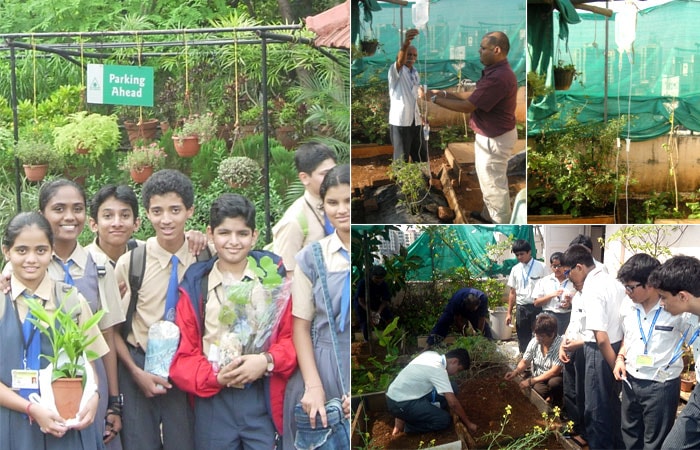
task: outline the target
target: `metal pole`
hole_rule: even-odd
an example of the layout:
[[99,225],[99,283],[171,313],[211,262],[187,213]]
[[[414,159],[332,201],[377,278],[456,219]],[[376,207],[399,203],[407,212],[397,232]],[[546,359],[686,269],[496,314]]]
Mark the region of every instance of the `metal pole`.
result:
[[[608,56],[609,46],[609,17],[605,15],[605,34],[604,75],[604,85],[603,106],[604,108],[603,113],[603,117],[604,123],[607,123],[608,109],[608,81],[608,72],[609,60]],[[606,8],[610,7],[607,0],[606,0]]]
[[[13,130],[14,144],[16,147],[18,140],[18,111],[17,88],[16,70],[15,47],[11,45],[10,46],[11,85],[11,104],[13,119]],[[20,162],[16,155],[15,157],[15,184],[17,213],[22,211],[21,197],[20,166]]]
[[263,169],[265,193],[264,202],[265,211],[266,233],[266,244],[272,241],[270,203],[270,186],[269,157],[269,131],[268,108],[267,71],[267,40],[265,35],[261,32],[261,57],[262,63],[261,70],[262,86],[263,120],[264,171]]

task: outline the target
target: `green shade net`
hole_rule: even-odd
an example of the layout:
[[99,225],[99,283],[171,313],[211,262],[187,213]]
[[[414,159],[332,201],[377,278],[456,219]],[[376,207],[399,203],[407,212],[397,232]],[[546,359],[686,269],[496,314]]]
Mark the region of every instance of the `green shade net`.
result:
[[[608,91],[607,112],[609,119],[631,113],[630,132],[631,140],[645,140],[663,135],[670,130],[671,103],[676,102],[674,122],[691,130],[700,131],[700,25],[700,1],[676,0],[638,12],[634,57],[632,64],[626,53],[620,53],[615,42],[615,15],[609,20]],[[562,122],[549,119],[558,109],[562,112],[560,121],[575,110],[582,109],[577,119],[582,122],[602,122],[604,117],[605,43],[605,17],[597,14],[580,13],[581,23],[569,26],[568,53],[564,41],[557,39],[559,14],[555,10],[549,33],[537,37],[545,47],[549,38],[553,43],[552,58],[549,62],[549,68],[560,59],[567,63],[574,62],[577,71],[582,73],[568,91],[556,91],[556,102],[553,96],[534,102],[528,112],[528,135],[537,135],[547,126],[557,128]],[[529,9],[528,31],[532,33],[533,20]],[[668,87],[678,85],[678,94],[674,95]],[[548,65],[539,62],[531,67],[544,68]],[[550,83],[553,75],[547,71]],[[533,40],[532,45],[539,45]]]
[[[490,31],[503,31],[509,36],[511,47],[508,58],[520,84],[525,84],[525,0],[482,0],[476,1],[454,0],[432,0],[430,4],[430,13],[426,33],[423,29],[420,34],[413,42],[419,52],[416,66],[421,76],[421,82],[432,88],[446,88],[455,85],[465,78],[475,81],[480,78],[483,67],[479,60],[479,48],[482,36]],[[372,13],[372,23],[360,21],[361,36],[371,35],[379,40],[380,48],[373,56],[355,59],[352,66],[353,82],[355,86],[365,86],[373,76],[385,81],[390,64],[394,63],[401,43],[401,17],[404,29],[413,28],[411,5],[402,8],[393,4],[380,2],[381,10]]]
[[408,257],[417,256],[424,263],[419,269],[408,273],[407,279],[418,281],[428,281],[432,279],[433,263],[436,270],[443,271],[465,266],[473,276],[483,276],[508,275],[512,267],[518,263],[515,257],[508,259],[502,264],[491,264],[487,257],[486,246],[496,244],[495,232],[499,232],[507,236],[513,236],[514,240],[521,239],[527,240],[531,244],[533,258],[536,254],[533,226],[529,225],[497,225],[493,226],[477,225],[457,225],[452,227],[457,235],[457,239],[467,247],[468,251],[458,249],[438,240],[431,249],[429,233],[423,233],[408,249]]

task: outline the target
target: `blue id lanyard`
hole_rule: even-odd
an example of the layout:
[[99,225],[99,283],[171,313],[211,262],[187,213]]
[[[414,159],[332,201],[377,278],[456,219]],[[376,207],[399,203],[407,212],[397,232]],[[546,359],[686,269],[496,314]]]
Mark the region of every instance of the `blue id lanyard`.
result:
[[[681,338],[675,347],[673,355],[671,359],[665,368],[667,369],[675,362],[680,358],[682,354],[681,347],[691,327],[689,326],[686,330]],[[693,334],[690,339],[687,345],[691,346],[700,334],[700,327],[698,327]]]
[[534,258],[532,258],[530,262],[530,266],[526,276],[524,268],[522,268],[522,272],[524,280],[524,288],[527,288],[529,279],[532,269],[534,265]]
[[640,332],[641,338],[644,343],[644,355],[646,355],[648,351],[648,345],[652,335],[654,328],[656,322],[660,313],[661,309],[662,308],[658,308],[653,319],[647,336],[646,337],[642,326],[640,310],[637,308],[637,315]]

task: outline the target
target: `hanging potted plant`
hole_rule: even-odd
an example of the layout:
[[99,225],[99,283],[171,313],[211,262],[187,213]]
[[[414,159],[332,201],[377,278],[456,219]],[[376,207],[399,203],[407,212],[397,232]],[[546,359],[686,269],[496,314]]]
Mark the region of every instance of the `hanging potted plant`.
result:
[[294,149],[297,143],[298,135],[297,125],[301,123],[302,125],[305,117],[301,108],[305,109],[305,105],[281,100],[281,106],[277,107],[274,116],[276,124],[275,129],[275,138],[288,150]]
[[60,156],[56,152],[52,145],[48,142],[36,139],[19,140],[15,149],[15,155],[22,163],[27,180],[35,182],[40,181],[45,177],[49,169],[55,167],[60,160]]
[[541,98],[551,93],[552,91],[551,87],[546,85],[546,76],[537,72],[533,71],[529,71],[527,74],[527,85],[526,89],[527,95],[527,103],[528,107],[533,99]]
[[127,153],[125,158],[119,167],[125,170],[129,170],[132,180],[136,183],[142,183],[146,181],[155,170],[159,169],[162,163],[167,156],[163,148],[157,142],[153,142],[147,145],[137,145],[132,151]]
[[564,60],[559,60],[557,65],[554,69],[555,90],[568,90],[570,87],[573,81],[580,73],[576,71],[574,64],[564,64]]
[[201,144],[209,141],[215,136],[216,130],[216,123],[212,112],[200,115],[196,115],[185,120],[183,126],[175,131],[172,137],[176,152],[183,157],[195,157],[199,152]]
[[[48,338],[51,346],[51,354],[42,354],[41,357],[45,358],[51,365],[51,384],[58,413],[65,419],[71,419],[76,417],[89,376],[88,367],[90,361],[100,356],[89,348],[101,336],[97,325],[105,311],[101,310],[83,321],[81,306],[77,299],[77,295],[72,288],[65,296],[61,304],[53,311],[48,311],[34,298],[25,299],[30,311],[34,317],[29,319],[37,328],[39,332]],[[67,393],[68,397],[64,400],[62,395]],[[66,389],[65,384],[71,385]]]
[[65,156],[71,153],[88,154],[91,161],[98,162],[103,154],[116,149],[120,141],[120,134],[116,116],[112,115],[108,116],[95,113],[89,114],[84,111],[69,115],[69,124],[54,129],[54,144],[57,150]]
[[223,159],[219,165],[218,174],[219,178],[233,188],[239,188],[246,187],[251,184],[259,182],[261,178],[261,169],[257,162],[248,157],[242,156],[234,156]]

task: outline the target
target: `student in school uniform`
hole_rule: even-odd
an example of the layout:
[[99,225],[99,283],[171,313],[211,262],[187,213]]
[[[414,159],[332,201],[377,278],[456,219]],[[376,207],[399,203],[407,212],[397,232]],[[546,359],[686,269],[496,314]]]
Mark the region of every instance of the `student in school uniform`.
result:
[[86,197],[83,188],[75,182],[65,179],[59,179],[43,184],[39,192],[39,211],[50,222],[54,235],[54,254],[49,267],[49,274],[53,279],[76,287],[87,300],[93,313],[103,309],[104,314],[99,324],[110,350],[102,359],[95,362],[96,374],[100,381],[100,399],[97,424],[108,450],[121,450],[121,444],[118,435],[121,429],[121,411],[123,404],[119,389],[114,334],[114,328],[125,320],[120,303],[120,296],[113,268],[102,255],[90,251],[79,244],[78,237],[83,230],[86,220]]
[[[674,315],[684,314],[686,320],[683,341],[692,348],[695,361],[700,361],[700,304],[700,260],[692,256],[678,255],[666,261],[649,275],[648,284],[658,291],[664,309]],[[688,402],[678,416],[660,448],[665,450],[690,449],[700,448],[700,391],[697,387],[692,393]],[[672,357],[666,364],[671,364],[681,358],[682,349],[680,342],[674,346]],[[696,376],[700,382],[700,372],[696,371]],[[678,391],[673,395],[677,402]]]
[[620,314],[620,308],[625,295],[624,289],[619,282],[600,268],[596,267],[591,254],[585,246],[576,244],[568,248],[564,254],[563,261],[565,272],[576,288],[580,290],[585,317],[585,328],[593,332],[593,338],[584,342],[585,368],[585,392],[584,422],[586,429],[586,438],[591,449],[618,449],[623,447],[620,425],[620,387],[615,380],[612,372],[623,336]]
[[[16,450],[102,450],[102,437],[95,421],[100,420],[96,415],[99,398],[97,391],[92,395],[79,413],[79,423],[70,425],[56,412],[38,403],[27,400],[32,393],[40,393],[38,370],[45,368],[49,362],[39,354],[51,354],[52,349],[47,337],[38,331],[29,319],[29,311],[25,298],[31,297],[41,301],[47,312],[55,311],[65,299],[57,297],[57,292],[64,292],[48,274],[48,267],[52,258],[53,232],[47,220],[37,212],[23,212],[11,219],[3,235],[2,246],[5,259],[13,265],[9,291],[0,302],[0,394],[0,448]],[[97,326],[90,329],[90,335],[96,338],[89,348],[100,357],[110,351]],[[83,323],[92,317],[90,306],[80,294],[75,294],[80,306],[80,313],[77,320]],[[17,374],[21,369],[25,374]]]
[[157,235],[146,240],[144,271],[140,288],[135,293],[134,303],[131,307],[131,288],[129,284],[132,250],[121,256],[115,268],[118,281],[127,284],[122,299],[122,306],[127,316],[120,332],[115,334],[119,359],[119,379],[121,390],[125,398],[125,407],[123,413],[123,443],[126,450],[139,449],[148,450],[171,449],[186,450],[194,448],[193,431],[193,413],[188,404],[186,394],[167,379],[144,370],[149,328],[160,320],[173,320],[178,297],[177,288],[186,270],[197,259],[189,252],[185,236],[185,224],[194,212],[194,191],[191,181],[179,171],[167,169],[155,173],[143,184],[142,199],[147,215]]
[[287,270],[292,273],[296,265],[295,255],[305,246],[333,233],[332,226],[320,206],[321,202],[319,191],[322,182],[326,174],[336,165],[337,157],[335,151],[323,144],[315,142],[309,142],[299,146],[295,152],[295,164],[299,177],[305,188],[304,194],[299,198],[287,209],[282,217],[274,226],[272,230],[273,236],[272,251],[281,257]]
[[[110,184],[103,187],[94,195],[90,202],[89,209],[89,222],[91,229],[96,235],[94,241],[85,248],[92,252],[104,255],[113,267],[121,255],[138,245],[144,245],[144,241],[131,238],[140,226],[138,199],[131,186]],[[207,246],[206,235],[196,230],[186,231],[186,238],[188,242],[190,251],[196,255]]]
[[[220,448],[222,443],[228,443],[228,448],[273,449],[276,443],[275,437],[283,433],[283,402],[287,380],[296,367],[296,355],[292,341],[291,304],[288,291],[283,298],[273,299],[282,315],[272,330],[268,349],[264,352],[241,355],[223,367],[219,357],[220,336],[232,325],[222,324],[219,318],[223,306],[228,302],[226,286],[248,283],[259,286],[260,281],[247,257],[252,257],[258,265],[261,259],[267,256],[276,264],[278,274],[285,280],[286,271],[279,256],[267,251],[253,250],[259,233],[255,230],[255,206],[245,197],[235,194],[223,194],[212,205],[207,233],[216,248],[217,258],[193,264],[187,271],[181,284],[176,316],[176,323],[181,331],[181,340],[170,370],[172,381],[186,392],[195,396],[195,441],[200,449]],[[237,336],[242,341],[244,336],[240,332]]]
[[535,306],[552,315],[557,319],[558,328],[557,335],[564,335],[568,326],[571,315],[571,299],[575,290],[572,283],[564,274],[564,270],[561,264],[562,252],[554,252],[550,257],[550,266],[553,272],[539,281],[536,287],[533,296],[535,297],[534,304]]
[[[298,429],[294,414],[295,406],[300,402],[311,428],[327,428],[329,420],[325,406],[326,401],[334,398],[341,399],[344,417],[340,420],[349,421],[350,413],[350,354],[350,261],[349,257],[350,239],[350,169],[348,164],[333,167],[326,175],[320,187],[320,191],[324,212],[336,229],[333,233],[299,252],[292,285],[293,340],[297,355],[299,370],[290,380],[285,396],[284,426],[285,430],[284,449],[294,448],[294,438],[304,441],[304,433],[297,434]],[[333,449],[349,449],[350,444],[349,433],[343,437],[341,433],[333,433]],[[323,281],[327,282],[329,301],[332,311],[327,310]],[[316,259],[318,251],[322,256],[323,264]],[[315,340],[312,341],[312,327],[315,328]],[[336,323],[333,330],[330,325],[330,320]],[[335,349],[333,344],[335,338],[337,345]],[[345,429],[349,431],[349,422]]]
[[663,308],[657,290],[647,283],[649,274],[660,266],[659,260],[647,254],[642,253],[634,255],[622,265],[617,275],[618,280],[622,283],[628,296],[621,309],[621,314],[624,338],[616,358],[614,374],[616,380],[622,381],[622,436],[626,449],[659,449],[675,421],[680,385],[680,374],[684,366],[680,358],[670,364],[677,343],[683,338],[684,320],[680,315],[674,316]]

